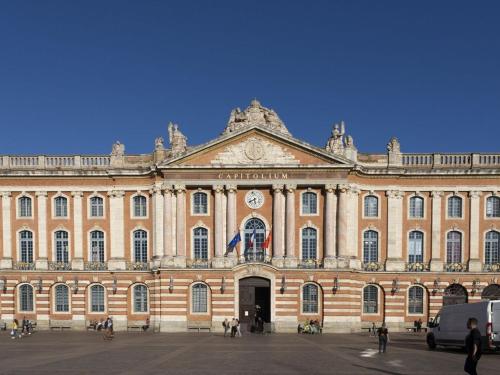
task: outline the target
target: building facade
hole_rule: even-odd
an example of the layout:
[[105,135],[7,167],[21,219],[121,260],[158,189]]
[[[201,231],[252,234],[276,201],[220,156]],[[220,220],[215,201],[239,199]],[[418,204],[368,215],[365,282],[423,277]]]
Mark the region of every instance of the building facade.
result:
[[325,147],[316,147],[293,137],[275,112],[254,100],[246,110],[234,109],[221,135],[202,145],[191,147],[177,125],[168,126],[169,146],[157,137],[152,154],[128,155],[118,141],[109,156],[0,156],[0,314],[3,321],[26,317],[36,321],[39,328],[66,326],[82,330],[92,321],[112,315],[117,330],[142,324],[148,318],[156,331],[185,331],[190,328],[222,329],[223,319],[237,317],[249,328],[257,315],[279,332],[294,331],[304,320],[319,319],[326,332],[356,331],[373,322],[385,322],[395,331],[435,316],[444,303],[476,302],[484,298],[500,298],[500,192],[500,154],[402,154],[397,138],[390,139],[386,154],[359,154],[351,137],[346,135],[343,123],[334,126]]

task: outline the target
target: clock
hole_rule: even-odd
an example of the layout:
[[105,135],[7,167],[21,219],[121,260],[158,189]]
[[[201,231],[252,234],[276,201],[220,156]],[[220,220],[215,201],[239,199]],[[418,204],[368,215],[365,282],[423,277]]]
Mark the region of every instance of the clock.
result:
[[257,209],[261,207],[264,203],[264,197],[262,193],[260,191],[256,190],[252,190],[247,193],[245,197],[245,201],[248,207],[253,209]]

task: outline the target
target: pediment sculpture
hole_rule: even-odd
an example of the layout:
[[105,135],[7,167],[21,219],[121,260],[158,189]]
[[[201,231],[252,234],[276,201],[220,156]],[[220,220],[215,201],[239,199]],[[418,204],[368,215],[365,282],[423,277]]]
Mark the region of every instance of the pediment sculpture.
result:
[[187,150],[187,138],[179,129],[178,125],[170,122],[168,126],[169,140],[171,148],[171,156],[175,157],[183,153]]

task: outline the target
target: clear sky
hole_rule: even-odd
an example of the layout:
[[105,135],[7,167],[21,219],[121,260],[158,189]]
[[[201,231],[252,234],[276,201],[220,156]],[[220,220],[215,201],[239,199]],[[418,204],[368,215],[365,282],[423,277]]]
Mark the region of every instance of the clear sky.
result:
[[334,123],[343,119],[360,152],[384,152],[388,139],[394,135],[400,139],[403,152],[500,152],[500,1],[372,1],[273,1],[269,0],[225,1],[110,1],[0,0],[0,154],[39,154],[110,153],[112,142],[119,140],[126,145],[126,153],[144,153],[153,151],[155,137],[161,135],[167,140],[166,124],[170,121],[177,122],[192,146],[215,138],[224,128],[232,108],[245,108],[254,97],[277,112],[294,136],[323,147]]

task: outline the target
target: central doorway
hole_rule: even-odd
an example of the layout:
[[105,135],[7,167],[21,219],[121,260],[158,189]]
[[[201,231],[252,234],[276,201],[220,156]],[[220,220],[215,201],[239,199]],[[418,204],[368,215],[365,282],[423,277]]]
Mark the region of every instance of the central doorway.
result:
[[271,295],[270,280],[258,277],[247,277],[239,280],[239,317],[242,331],[258,332],[259,330],[263,329],[265,323],[270,323],[271,319]]

